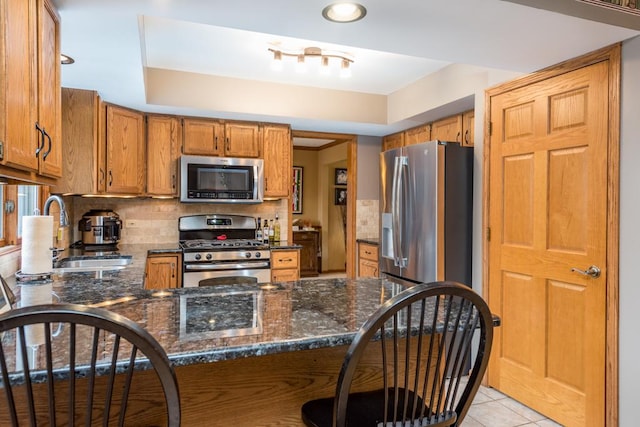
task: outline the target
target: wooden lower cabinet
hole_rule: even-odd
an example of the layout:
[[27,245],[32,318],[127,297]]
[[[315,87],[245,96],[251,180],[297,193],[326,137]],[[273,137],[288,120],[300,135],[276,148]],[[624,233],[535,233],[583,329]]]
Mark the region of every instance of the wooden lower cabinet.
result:
[[271,250],[271,278],[272,282],[294,281],[300,279],[300,264],[299,249],[294,249],[290,250]]
[[358,242],[358,277],[379,277],[379,266],[378,245],[364,242]]
[[145,273],[145,289],[155,289],[178,288],[182,286],[181,279],[181,269],[182,263],[181,254],[173,254],[151,255],[147,258]]
[[316,230],[311,231],[293,231],[293,243],[303,246],[300,250],[300,277],[315,277],[320,273],[321,233]]

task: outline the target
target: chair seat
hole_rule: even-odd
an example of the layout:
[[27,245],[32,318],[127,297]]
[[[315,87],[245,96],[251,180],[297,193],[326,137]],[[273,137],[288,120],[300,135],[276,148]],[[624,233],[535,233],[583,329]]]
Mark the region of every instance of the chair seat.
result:
[[[375,427],[383,425],[384,389],[375,391],[349,394],[347,410],[347,427]],[[306,401],[301,410],[303,423],[309,427],[333,427],[333,415],[334,397]],[[422,425],[453,425],[457,419],[454,412],[448,420],[442,420],[438,423],[429,422],[427,417]],[[388,417],[393,417],[393,389],[388,389],[389,399],[388,411],[390,411]],[[399,389],[399,408],[404,407],[404,389]],[[409,390],[409,408],[412,404],[415,394]],[[385,424],[385,426],[400,426],[405,427],[402,422]],[[429,416],[432,412],[425,406],[424,416]],[[422,405],[420,397],[418,406]]]

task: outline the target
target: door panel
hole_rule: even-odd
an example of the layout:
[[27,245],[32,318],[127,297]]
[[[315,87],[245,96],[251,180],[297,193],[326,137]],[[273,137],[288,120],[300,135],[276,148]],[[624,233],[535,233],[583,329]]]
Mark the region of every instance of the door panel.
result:
[[[608,146],[609,64],[605,61],[498,94],[491,98],[490,113],[493,131],[490,141],[489,204],[489,227],[493,233],[489,245],[489,299],[492,310],[502,318],[502,326],[498,328],[489,373],[489,384],[566,426],[604,426],[606,325],[607,173]],[[597,265],[603,272],[596,278],[580,274],[571,268],[585,270],[591,265]]]

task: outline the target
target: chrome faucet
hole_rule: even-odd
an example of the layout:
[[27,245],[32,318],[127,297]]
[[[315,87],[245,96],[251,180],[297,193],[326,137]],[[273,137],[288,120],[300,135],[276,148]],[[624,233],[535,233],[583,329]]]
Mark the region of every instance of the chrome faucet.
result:
[[52,202],[55,201],[57,202],[60,208],[60,227],[69,226],[69,221],[64,202],[61,196],[55,195],[50,195],[45,202],[43,208],[45,216],[49,214],[50,207]]

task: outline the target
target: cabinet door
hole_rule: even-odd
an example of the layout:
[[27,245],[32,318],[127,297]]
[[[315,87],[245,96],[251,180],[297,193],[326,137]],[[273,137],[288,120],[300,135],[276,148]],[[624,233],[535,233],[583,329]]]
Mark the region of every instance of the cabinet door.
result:
[[177,196],[177,179],[178,163],[181,129],[181,125],[178,118],[170,116],[147,115],[147,194],[154,195]]
[[386,151],[395,148],[401,147],[405,145],[404,139],[405,139],[405,132],[399,132],[394,134],[383,137],[382,146],[382,151]]
[[96,194],[98,190],[98,121],[100,101],[96,91],[62,88],[62,137],[64,153],[63,160],[63,175],[55,189],[57,192],[79,194]]
[[106,166],[107,176],[106,189],[107,193],[124,194],[140,194],[144,192],[145,170],[145,164],[144,115],[139,112],[112,105],[107,105],[106,159]]
[[290,130],[288,126],[268,125],[262,127],[262,138],[264,166],[264,181],[265,183],[264,196],[274,198],[279,197],[283,198],[288,197],[291,190],[292,168],[292,143],[290,134]]
[[260,154],[259,145],[259,128],[258,124],[250,123],[243,123],[231,122],[225,124],[225,140],[224,155],[230,157],[241,157],[258,158]]
[[37,6],[38,24],[37,28],[38,90],[38,123],[45,133],[44,145],[38,153],[40,174],[52,177],[62,177],[61,108],[60,67],[60,49],[59,18],[53,6],[49,0],[37,0]]
[[216,156],[224,154],[224,126],[220,121],[203,119],[183,118],[183,146],[182,153],[192,155],[214,155]]
[[467,146],[474,146],[474,110],[463,113],[463,134],[464,136],[462,141],[462,145]]
[[372,261],[366,260],[359,260],[359,277],[368,277],[375,278],[379,277],[378,270],[378,264]]
[[281,270],[272,270],[271,277],[272,282],[281,282],[294,281],[299,280],[299,274],[297,269],[283,269]]
[[145,281],[145,289],[158,289],[175,288],[179,287],[180,268],[179,259],[179,255],[172,255],[168,256],[152,256],[147,258]]
[[2,63],[4,70],[3,92],[4,97],[0,97],[6,104],[2,106],[2,110],[4,128],[2,161],[6,165],[25,170],[37,171],[39,161],[35,155],[36,150],[41,144],[41,134],[35,128],[36,116],[35,103],[36,97],[35,58],[33,34],[32,30],[35,20],[35,1],[27,0],[3,0],[0,7],[4,9],[0,17],[2,25],[4,49],[4,59]]
[[432,137],[430,125],[426,124],[405,131],[405,137],[404,141],[405,145],[411,145],[429,141]]
[[303,246],[300,250],[300,276],[305,277],[318,276],[318,260],[319,244],[318,240],[319,232],[309,232],[303,231],[301,232],[293,232],[293,239],[294,243]]
[[452,116],[433,122],[431,128],[431,139],[450,142],[462,142],[462,114]]

